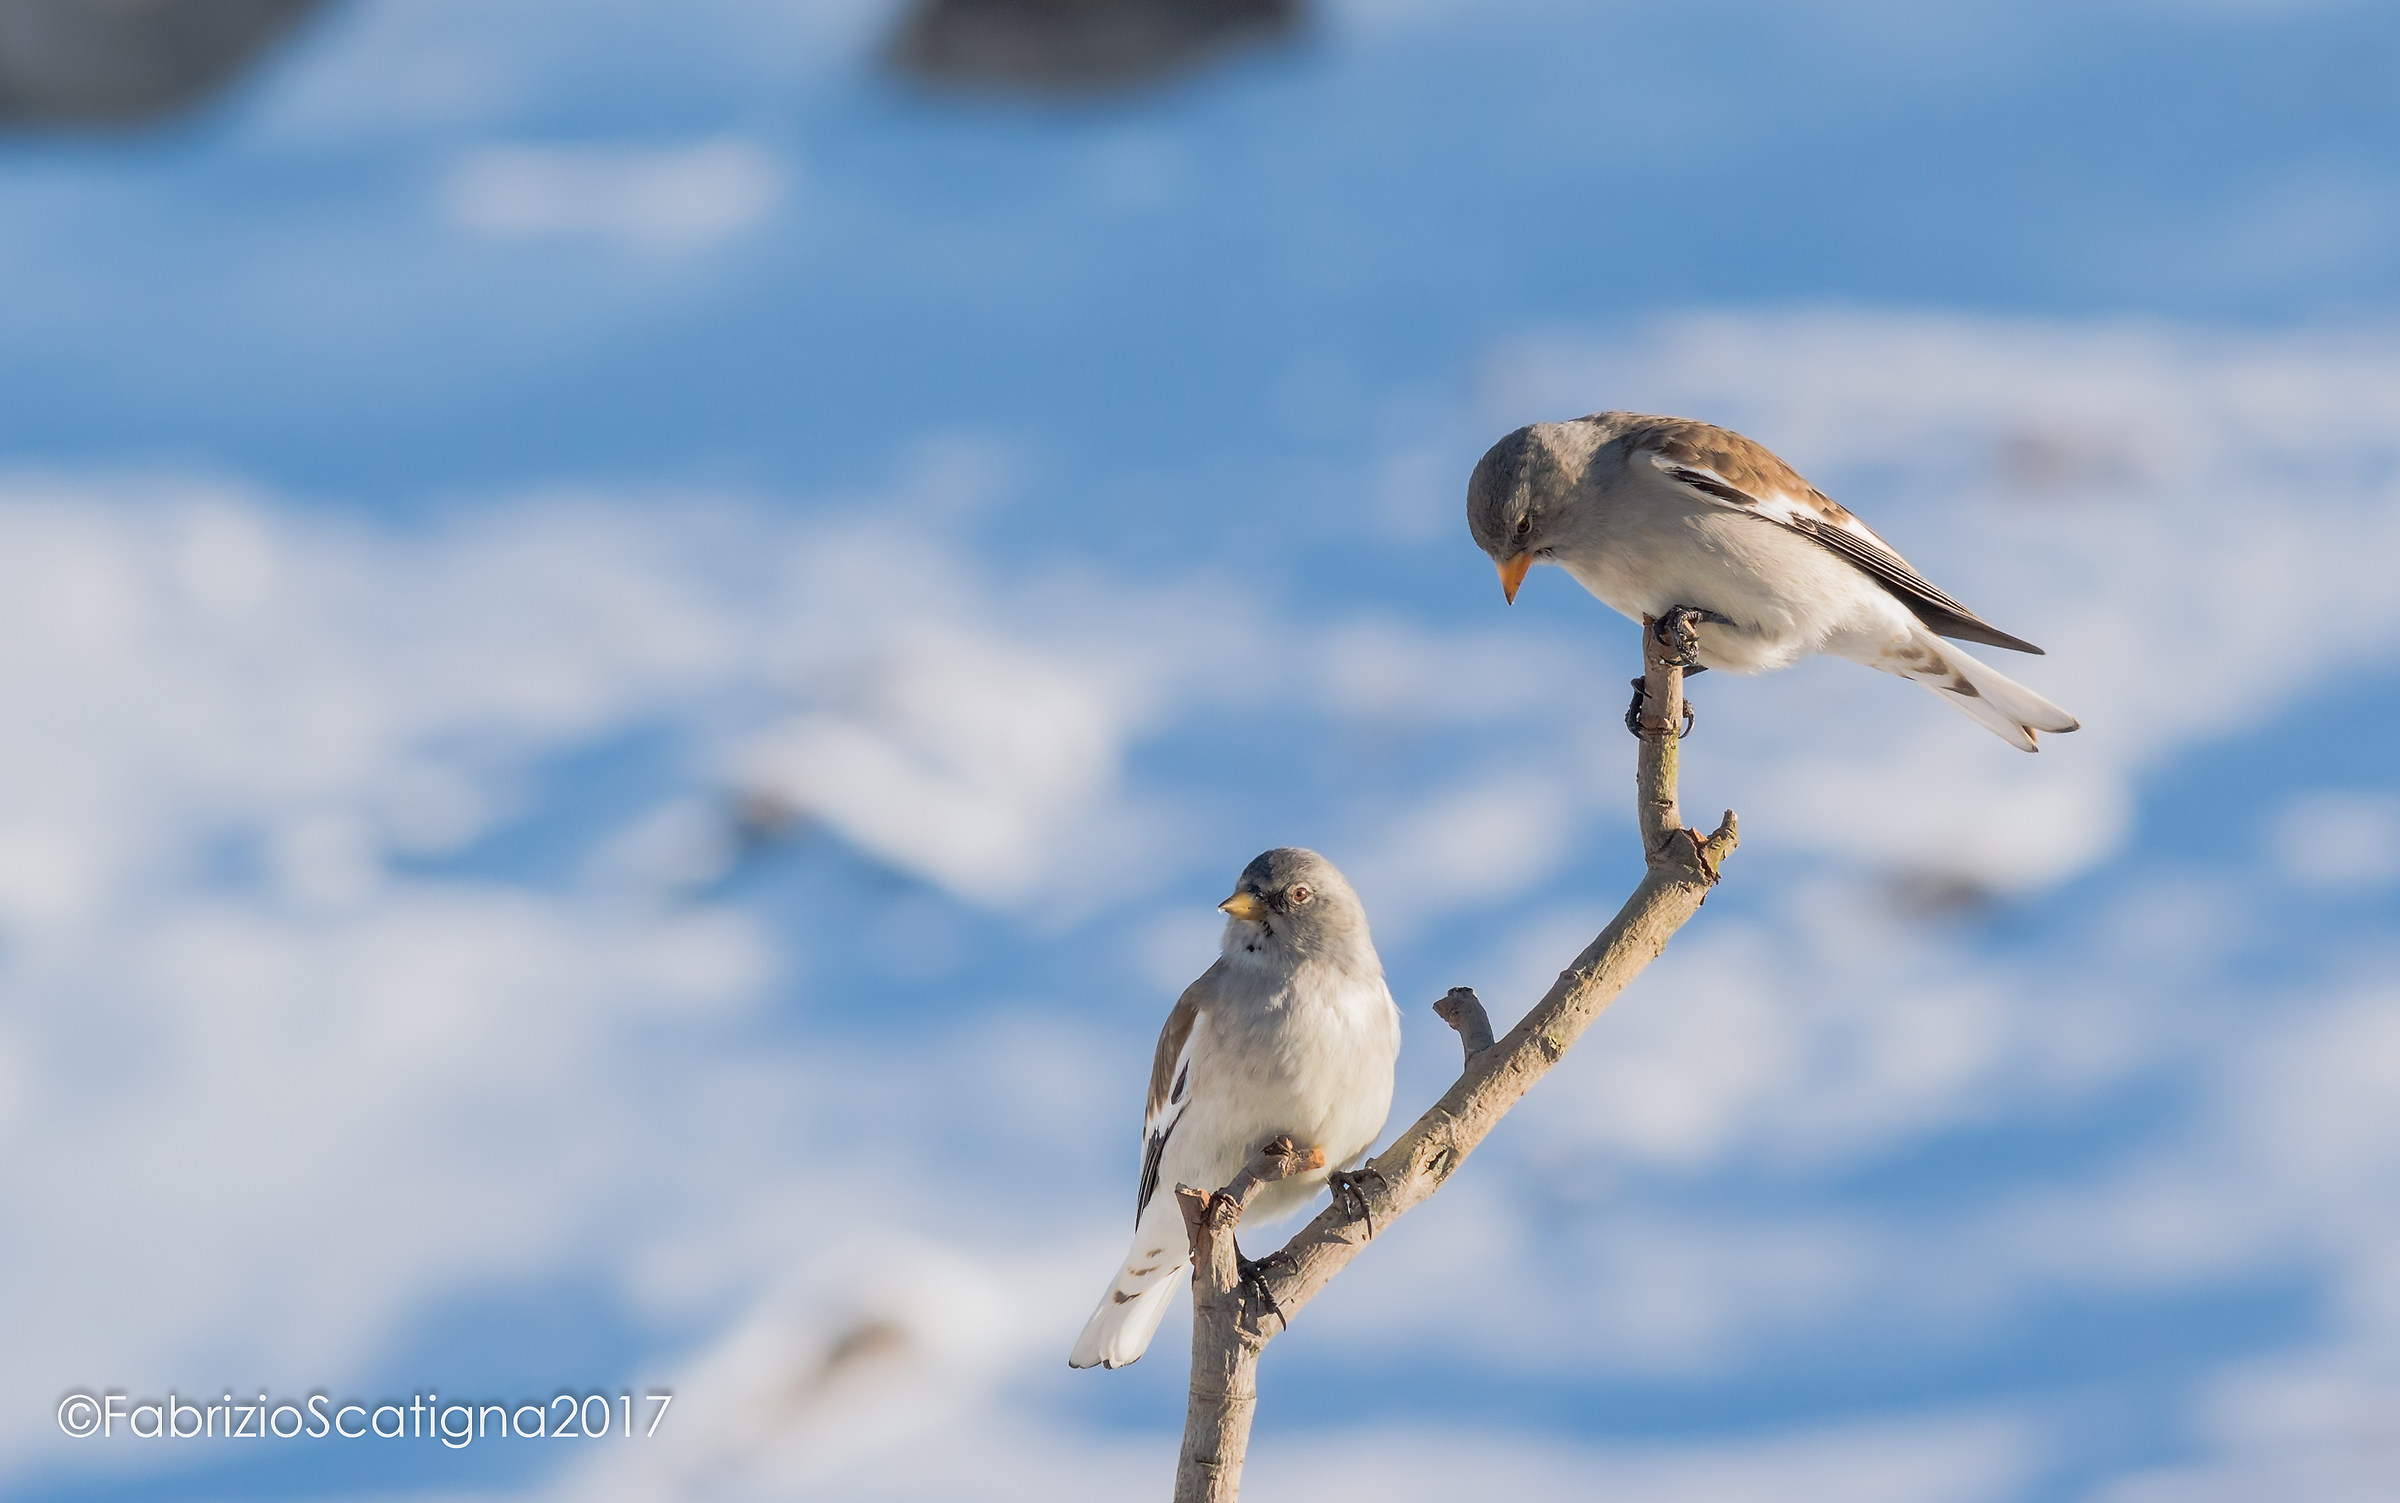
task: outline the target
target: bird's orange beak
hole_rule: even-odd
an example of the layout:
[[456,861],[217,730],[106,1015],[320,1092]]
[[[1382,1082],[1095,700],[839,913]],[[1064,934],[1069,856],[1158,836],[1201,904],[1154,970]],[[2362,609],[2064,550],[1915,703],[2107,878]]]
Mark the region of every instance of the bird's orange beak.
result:
[[1496,565],[1507,603],[1512,603],[1533,560],[1530,552],[1519,552]]
[[1257,921],[1266,911],[1266,907],[1254,894],[1245,890],[1236,892],[1217,907],[1235,918],[1245,921]]

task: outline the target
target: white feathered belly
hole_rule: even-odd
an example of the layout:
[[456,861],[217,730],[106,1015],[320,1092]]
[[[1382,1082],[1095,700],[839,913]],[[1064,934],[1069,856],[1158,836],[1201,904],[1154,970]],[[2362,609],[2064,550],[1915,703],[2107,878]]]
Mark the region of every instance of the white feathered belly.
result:
[[1700,623],[1698,658],[1707,668],[1757,674],[1787,666],[1801,657],[1864,637],[1877,640],[1909,631],[1915,621],[1888,592],[1827,549],[1770,521],[1717,509],[1644,508],[1612,525],[1604,537],[1556,560],[1595,597],[1631,619],[1654,618],[1679,605],[1727,616],[1733,624]]
[[1344,1006],[1312,1009],[1317,1016],[1287,1026],[1269,1049],[1231,1051],[1222,1063],[1240,1067],[1208,1092],[1195,1094],[1176,1123],[1161,1159],[1159,1194],[1170,1196],[1178,1183],[1220,1189],[1244,1167],[1258,1146],[1279,1133],[1289,1133],[1298,1145],[1322,1149],[1326,1168],[1265,1187],[1254,1201],[1247,1220],[1262,1221],[1286,1214],[1312,1197],[1329,1173],[1359,1158],[1372,1144],[1388,1117],[1398,1043],[1397,1021],[1387,992],[1380,985],[1343,1000]]

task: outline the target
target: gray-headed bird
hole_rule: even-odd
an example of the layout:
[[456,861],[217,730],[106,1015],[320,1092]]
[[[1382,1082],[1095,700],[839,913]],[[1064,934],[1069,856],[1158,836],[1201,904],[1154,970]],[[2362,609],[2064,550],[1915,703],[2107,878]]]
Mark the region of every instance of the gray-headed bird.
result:
[[1506,436],[1483,456],[1469,481],[1467,511],[1474,540],[1494,561],[1510,601],[1534,562],[1561,565],[1597,599],[1635,620],[1654,619],[1688,634],[1687,666],[1748,674],[1772,671],[1816,652],[1842,657],[1915,681],[2016,747],[2035,752],[2037,733],[2075,731],[2077,720],[2036,693],[1941,639],[1950,638],[2037,654],[2043,649],[1994,627],[1919,575],[1887,542],[1764,447],[1730,430],[1686,419],[1608,411],[1573,421],[1530,425]]
[[1323,1168],[1265,1185],[1249,1205],[1248,1220],[1271,1220],[1303,1205],[1334,1173],[1362,1159],[1389,1115],[1401,1026],[1359,900],[1333,863],[1306,849],[1278,848],[1251,861],[1221,908],[1228,915],[1218,960],[1184,991],[1167,1019],[1154,1054],[1144,1126],[1134,1239],[1126,1259],[1073,1348],[1071,1367],[1124,1366],[1145,1352],[1189,1263],[1189,1239],[1174,1194],[1177,1185],[1222,1189],[1269,1140],[1288,1134],[1299,1147],[1322,1150]]

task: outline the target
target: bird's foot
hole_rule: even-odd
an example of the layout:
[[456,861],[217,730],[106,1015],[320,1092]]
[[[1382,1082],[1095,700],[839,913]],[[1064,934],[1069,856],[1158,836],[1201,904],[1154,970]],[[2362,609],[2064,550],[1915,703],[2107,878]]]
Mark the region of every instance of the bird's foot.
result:
[[[1700,644],[1696,628],[1701,623],[1732,625],[1732,619],[1715,612],[1688,606],[1675,606],[1650,622],[1650,629],[1657,641],[1669,651],[1668,664],[1681,670],[1687,677],[1707,670],[1696,656]],[[1638,677],[1632,681],[1633,695],[1625,717],[1626,728],[1638,738],[1644,734],[1645,680]],[[1681,739],[1690,733],[1696,714],[1687,699],[1676,739]]]
[[1263,1312],[1272,1313],[1279,1323],[1289,1326],[1268,1285],[1268,1276],[1271,1271],[1291,1268],[1291,1259],[1280,1250],[1262,1259],[1253,1261],[1242,1255],[1237,1241],[1235,1251],[1238,1282],[1256,1308]]
[[[1644,712],[1646,704],[1645,678],[1637,677],[1632,680],[1632,697],[1624,719],[1628,732],[1638,738],[1644,735]],[[1678,740],[1688,737],[1696,719],[1696,712],[1688,697],[1682,705],[1682,722],[1676,736]],[[1687,674],[1704,670],[1694,667],[1686,670]]]
[[1652,626],[1654,637],[1673,654],[1669,663],[1690,673],[1705,670],[1696,658],[1699,642],[1696,627],[1699,623],[1732,625],[1731,618],[1704,609],[1680,605],[1671,608],[1656,619]]
[[1328,1184],[1334,1206],[1345,1216],[1358,1217],[1365,1222],[1369,1240],[1375,1236],[1375,1229],[1371,1208],[1363,1188],[1364,1182],[1372,1177],[1377,1183],[1384,1183],[1382,1175],[1371,1167],[1363,1167],[1357,1170],[1337,1172],[1328,1177]]

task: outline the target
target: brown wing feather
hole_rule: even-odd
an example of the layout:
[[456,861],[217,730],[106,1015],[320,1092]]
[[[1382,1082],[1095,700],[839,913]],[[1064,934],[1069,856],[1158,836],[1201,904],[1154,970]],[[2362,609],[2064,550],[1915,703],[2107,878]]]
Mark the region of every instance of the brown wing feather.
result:
[[[2042,648],[1998,629],[1916,572],[1901,556],[1853,514],[1815,488],[1771,451],[1738,433],[1694,420],[1661,418],[1630,432],[1634,448],[1666,460],[1665,471],[1686,485],[1797,532],[1844,558],[1880,583],[1937,635],[2039,655]],[[1785,503],[1781,508],[1768,505],[1769,498]]]
[[1204,1001],[1225,965],[1221,958],[1185,989],[1167,1017],[1155,1049],[1146,1107],[1146,1120],[1157,1117],[1173,1098],[1173,1073]]
[[1785,495],[1833,526],[1865,528],[1847,509],[1819,491],[1769,449],[1736,432],[1697,420],[1659,417],[1632,431],[1635,447],[1659,454],[1673,462],[1705,468],[1751,498]]

